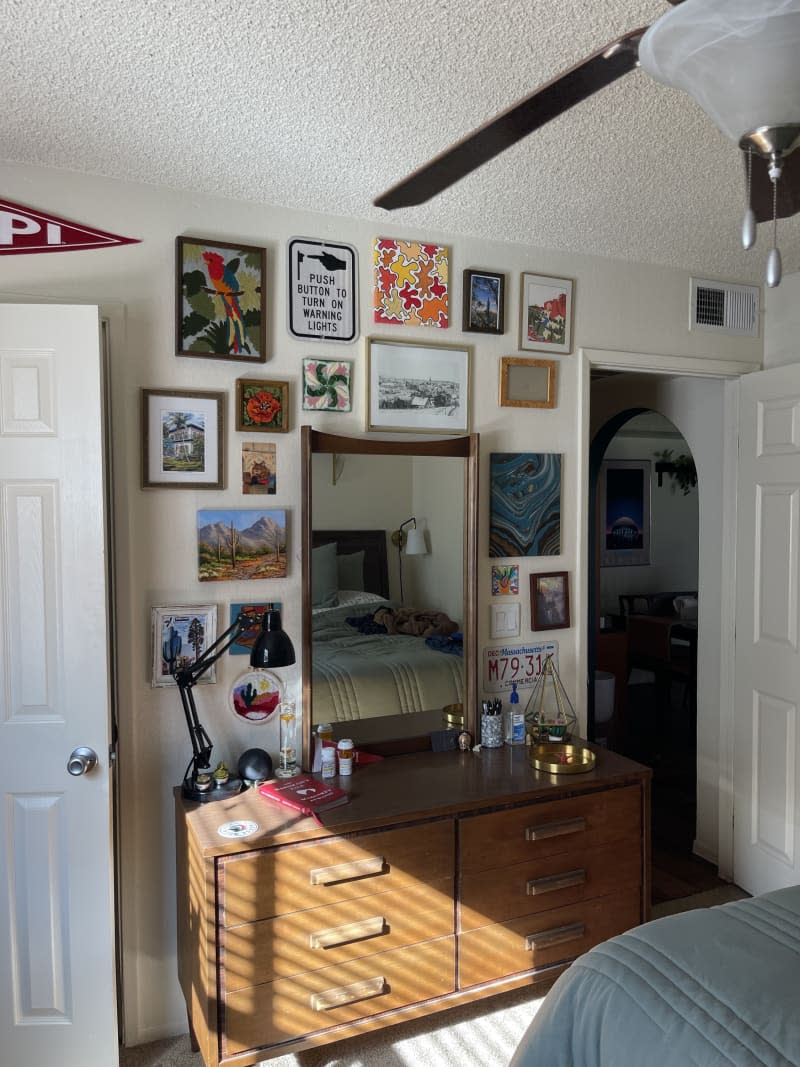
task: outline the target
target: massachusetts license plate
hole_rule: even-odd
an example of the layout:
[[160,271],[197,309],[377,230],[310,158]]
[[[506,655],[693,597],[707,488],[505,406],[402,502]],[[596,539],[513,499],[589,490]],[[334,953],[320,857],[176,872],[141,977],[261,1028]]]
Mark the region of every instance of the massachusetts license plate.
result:
[[553,666],[558,668],[558,642],[546,642],[541,644],[531,644],[488,648],[484,650],[483,690],[487,692],[497,692],[511,689],[514,682],[518,688],[532,687],[541,673],[548,653],[553,656]]

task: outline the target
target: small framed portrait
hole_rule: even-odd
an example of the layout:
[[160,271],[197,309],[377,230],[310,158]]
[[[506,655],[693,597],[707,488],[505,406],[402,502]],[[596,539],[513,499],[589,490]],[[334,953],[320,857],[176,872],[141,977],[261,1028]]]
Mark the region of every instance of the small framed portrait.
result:
[[266,248],[239,244],[225,244],[196,237],[176,238],[176,351],[178,355],[257,363],[266,362]]
[[[174,671],[191,666],[201,657],[216,640],[217,610],[216,605],[190,606],[161,606],[152,608],[152,687],[175,686]],[[209,684],[216,681],[216,667],[213,663],[204,674],[197,680],[197,684]]]
[[217,489],[224,488],[223,442],[224,438],[224,393],[212,392],[141,389],[142,446],[142,488],[162,487],[166,488]]
[[463,316],[462,329],[466,332],[474,332],[490,334],[500,334],[504,332],[505,274],[472,269],[463,271]]
[[271,381],[259,379],[242,378],[236,381],[236,430],[244,432],[284,433],[289,431],[289,383],[285,381]]
[[524,350],[536,350],[562,354],[571,352],[572,341],[571,330],[573,295],[573,281],[569,279],[554,278],[525,273],[522,277],[520,312],[520,348]]
[[500,406],[539,408],[554,408],[556,404],[557,361],[522,357],[500,357]]
[[568,572],[552,572],[543,574],[531,574],[530,581],[532,630],[548,630],[566,628],[570,627],[569,586]]
[[276,469],[276,447],[274,443],[258,442],[242,442],[242,495],[275,495],[277,486]]
[[303,358],[303,410],[310,411],[328,410],[348,413],[351,409],[351,362],[343,360],[331,360],[311,358]]

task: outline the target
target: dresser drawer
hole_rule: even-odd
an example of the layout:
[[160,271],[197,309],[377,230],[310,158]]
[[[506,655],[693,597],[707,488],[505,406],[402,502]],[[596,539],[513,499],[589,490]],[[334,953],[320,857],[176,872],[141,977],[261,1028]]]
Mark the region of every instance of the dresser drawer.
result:
[[455,990],[455,938],[447,937],[404,948],[361,958],[345,964],[327,967],[294,977],[243,989],[225,997],[225,1056],[262,1046],[266,1046],[449,993]]
[[223,935],[223,988],[228,992],[412,944],[449,935],[454,932],[453,878],[429,885],[419,884],[392,892],[367,896],[230,928]]
[[451,818],[418,826],[380,833],[338,837],[307,845],[292,846],[220,860],[222,923],[227,927],[395,889],[417,883],[434,883],[452,875],[454,862],[454,825]]
[[605,897],[516,919],[469,932],[459,938],[459,988],[464,988],[523,971],[548,967],[574,958],[604,940],[637,925],[640,920],[641,899],[639,891],[631,889]]
[[635,787],[624,788],[461,819],[459,824],[461,864],[462,873],[507,866],[527,858],[541,858],[569,850],[599,845],[624,838],[638,841],[641,833],[641,791]]
[[640,849],[633,845],[626,847],[617,843],[596,848],[579,849],[516,864],[500,870],[483,871],[463,876],[461,885],[460,932],[602,896],[624,889],[640,887],[642,874]]

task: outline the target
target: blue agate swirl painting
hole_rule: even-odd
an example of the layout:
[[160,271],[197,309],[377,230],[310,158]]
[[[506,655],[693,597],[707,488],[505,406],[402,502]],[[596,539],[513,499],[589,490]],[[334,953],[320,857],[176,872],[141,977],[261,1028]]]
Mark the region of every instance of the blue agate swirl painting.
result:
[[561,455],[549,453],[492,453],[490,457],[490,516],[489,555],[494,558],[557,555],[561,553],[560,534],[561,496]]

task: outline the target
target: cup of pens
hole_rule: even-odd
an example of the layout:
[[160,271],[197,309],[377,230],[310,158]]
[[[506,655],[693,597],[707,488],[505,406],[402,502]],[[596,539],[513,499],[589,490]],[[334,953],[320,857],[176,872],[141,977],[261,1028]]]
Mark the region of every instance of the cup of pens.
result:
[[481,743],[482,747],[490,748],[501,747],[503,743],[503,728],[502,701],[498,698],[493,700],[482,700],[481,721]]

